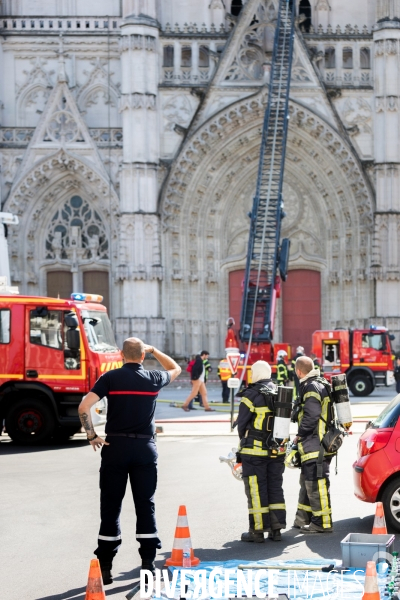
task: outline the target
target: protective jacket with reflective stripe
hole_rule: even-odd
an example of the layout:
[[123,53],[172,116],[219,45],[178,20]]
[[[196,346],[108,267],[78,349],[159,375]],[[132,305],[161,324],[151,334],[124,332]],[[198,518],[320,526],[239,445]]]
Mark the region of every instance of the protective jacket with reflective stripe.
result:
[[[272,435],[274,424],[274,413],[273,394],[276,394],[276,387],[271,380],[262,380],[250,385],[239,395],[241,398],[237,423],[238,427],[238,432],[241,442],[240,453],[255,456],[267,457],[270,456],[277,456],[285,453],[285,447],[279,447],[273,443]],[[266,394],[261,393],[259,389],[267,387],[272,392],[270,396]]]
[[286,383],[289,379],[289,375],[288,368],[285,362],[281,359],[279,359],[277,363],[277,381],[278,385],[285,385]]
[[[324,384],[319,381],[316,376],[306,380],[300,384],[300,409],[298,417],[298,425],[299,423],[298,435],[300,439],[298,446],[302,463],[311,460],[317,460],[321,446],[321,441],[328,429],[328,425],[332,418],[332,406],[328,392]],[[325,456],[332,455],[325,452]]]

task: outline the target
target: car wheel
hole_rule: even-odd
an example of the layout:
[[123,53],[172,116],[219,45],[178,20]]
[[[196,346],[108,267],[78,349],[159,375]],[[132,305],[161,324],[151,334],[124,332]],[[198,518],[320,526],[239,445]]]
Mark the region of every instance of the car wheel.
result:
[[33,399],[26,398],[15,402],[9,410],[5,420],[6,430],[8,434],[14,442],[24,445],[36,445],[45,442],[53,435],[55,426],[55,419],[53,413],[43,400],[32,398]]
[[384,508],[386,522],[389,529],[400,533],[400,477],[398,477],[390,482],[385,489],[382,495],[382,501]]
[[368,396],[372,392],[374,388],[372,382],[368,377],[364,376],[356,376],[351,379],[349,385],[350,389],[354,396]]

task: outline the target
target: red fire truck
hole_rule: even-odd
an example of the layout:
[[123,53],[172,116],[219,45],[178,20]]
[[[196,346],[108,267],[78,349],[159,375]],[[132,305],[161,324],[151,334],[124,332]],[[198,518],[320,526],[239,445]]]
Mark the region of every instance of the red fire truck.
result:
[[[6,431],[13,440],[22,444],[39,444],[52,437],[67,438],[80,430],[80,424],[77,409],[83,395],[89,391],[98,377],[106,371],[122,366],[122,356],[116,344],[105,306],[101,305],[102,297],[94,294],[72,294],[70,300],[28,296],[0,296],[0,424],[5,420]],[[104,399],[96,408],[97,413],[105,413],[106,404]]]
[[356,330],[341,329],[321,331],[315,331],[312,338],[312,352],[317,356],[323,369],[324,376],[328,379],[333,375],[346,373],[347,378],[350,389],[355,396],[367,396],[378,386],[390,385],[394,383],[393,368],[394,370],[391,342],[394,338],[385,327],[370,326],[370,329]]

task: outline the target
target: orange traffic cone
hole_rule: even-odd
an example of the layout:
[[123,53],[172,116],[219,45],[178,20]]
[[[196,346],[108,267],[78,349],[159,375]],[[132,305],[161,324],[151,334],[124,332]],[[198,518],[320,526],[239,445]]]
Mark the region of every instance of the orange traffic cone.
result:
[[376,568],[376,563],[373,561],[368,561],[366,567],[366,573],[364,587],[364,593],[361,600],[380,600],[380,595],[378,585],[377,573]]
[[375,517],[372,532],[372,534],[387,534],[387,530],[382,502],[377,502],[376,507]]
[[98,559],[92,559],[90,565],[87,588],[86,593],[85,600],[105,600],[106,596],[105,595],[99,561]]
[[180,505],[178,512],[178,517],[171,557],[166,560],[165,566],[183,566],[183,551],[186,546],[190,547],[191,561],[191,566],[197,566],[200,562],[199,558],[195,558],[191,541],[186,509],[185,505]]

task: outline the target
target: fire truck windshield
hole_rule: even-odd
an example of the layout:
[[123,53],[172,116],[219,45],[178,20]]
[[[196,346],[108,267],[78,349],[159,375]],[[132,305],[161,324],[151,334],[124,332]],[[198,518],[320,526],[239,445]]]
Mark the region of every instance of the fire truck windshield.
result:
[[111,324],[107,315],[107,313],[99,311],[93,311],[82,310],[81,315],[90,349],[96,352],[115,352],[119,351],[114,338]]

